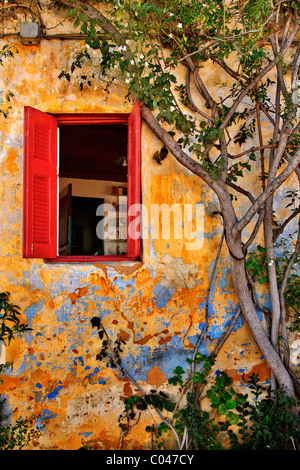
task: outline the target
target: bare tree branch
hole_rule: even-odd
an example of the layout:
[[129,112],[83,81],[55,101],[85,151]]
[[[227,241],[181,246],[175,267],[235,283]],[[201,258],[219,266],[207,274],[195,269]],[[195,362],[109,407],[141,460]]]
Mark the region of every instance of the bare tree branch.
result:
[[242,230],[250,221],[262,205],[266,202],[268,198],[272,196],[275,192],[283,183],[295,170],[300,163],[300,149],[298,149],[293,158],[284,170],[271,182],[267,188],[256,200],[241,219],[236,223],[232,230],[233,237],[238,235]]
[[280,299],[281,313],[282,318],[281,319],[281,328],[283,346],[284,360],[285,365],[289,367],[289,347],[287,330],[286,319],[286,314],[285,295],[284,295],[289,275],[293,265],[298,257],[300,250],[300,218],[298,224],[298,234],[293,255],[291,256],[289,261],[286,267],[282,280],[279,292]]

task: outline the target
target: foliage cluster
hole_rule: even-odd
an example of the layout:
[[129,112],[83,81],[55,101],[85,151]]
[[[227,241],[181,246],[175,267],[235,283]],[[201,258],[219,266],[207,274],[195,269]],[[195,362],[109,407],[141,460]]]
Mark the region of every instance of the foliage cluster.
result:
[[[272,260],[268,259],[265,247],[258,244],[253,252],[252,250],[248,255],[245,265],[250,277],[260,284],[268,285],[268,264],[275,264],[278,283],[279,287],[281,285],[289,263],[293,254],[291,251],[291,247],[293,246],[294,234],[291,234],[286,237],[282,237],[279,241],[274,244],[276,251],[276,257]],[[290,323],[289,330],[293,332],[296,331],[300,332],[300,307],[299,309],[300,291],[299,272],[300,258],[298,254],[293,263],[292,268],[287,278],[285,289],[285,299],[286,305],[289,309],[290,319]]]
[[30,444],[36,439],[40,436],[40,431],[41,430],[34,428],[35,417],[31,418],[24,418],[20,417],[11,425],[0,423],[0,450],[20,450],[26,447]]
[[187,397],[187,404],[179,411],[177,425],[181,427],[181,433],[183,434],[183,428],[187,427],[191,447],[204,450],[215,449],[224,449],[224,435],[228,437],[227,448],[234,450],[294,450],[300,437],[299,426],[299,419],[294,413],[294,407],[300,403],[286,395],[282,389],[272,391],[270,386],[266,387],[260,385],[258,375],[254,374],[250,377],[246,388],[250,390],[250,394],[237,393],[232,385],[232,380],[225,372],[221,372],[207,391],[207,396],[210,400],[212,412],[209,413],[198,408],[195,403],[195,396],[190,392]]
[[[180,398],[176,403],[167,392],[155,389],[145,392],[138,386],[137,392],[124,399],[124,411],[119,417],[119,426],[124,436],[138,423],[141,413],[155,409],[163,421],[146,426],[145,431],[151,434],[152,445],[159,449],[164,448],[164,434],[171,430],[176,434],[179,448],[203,450],[223,450],[227,449],[238,450],[295,450],[300,441],[300,419],[295,410],[300,404],[299,400],[288,396],[283,388],[272,390],[271,386],[260,385],[258,374],[252,374],[244,385],[248,393],[237,392],[233,386],[233,381],[225,371],[217,371],[215,378],[208,383],[208,377],[215,363],[215,357],[196,353],[195,361],[187,360],[190,365],[197,364],[199,369],[190,378],[184,379],[186,372],[180,365],[174,369],[174,376],[168,380],[169,385],[180,388]],[[125,377],[136,385],[136,383],[123,368],[121,355],[123,350],[119,340],[111,341],[99,317],[93,317],[92,326],[97,328],[102,348],[96,359],[105,361],[108,367],[115,368]],[[208,398],[210,406],[210,412],[202,410],[201,403],[204,398]],[[180,402],[185,394],[186,398],[184,405],[180,406]]]
[[[7,424],[8,417],[3,412],[5,399],[0,401],[0,450],[19,450],[27,446],[33,440],[40,435],[40,430],[33,428],[34,418],[21,417],[16,420],[14,424]],[[19,317],[20,315],[20,311],[19,307],[13,304],[10,299],[10,295],[8,292],[0,293],[0,341],[7,344],[18,335],[30,330],[27,324],[22,323]],[[4,364],[0,364],[0,373],[4,373],[8,368],[12,367],[12,363],[6,363]],[[0,378],[0,382],[2,382],[1,377]]]
[[[14,95],[10,90],[5,90],[7,91],[0,90],[0,116],[2,115],[6,119],[12,107],[11,103],[11,99],[12,99]],[[13,48],[7,45],[4,45],[0,51],[0,66],[3,66],[3,60],[7,58],[12,58],[14,55]]]

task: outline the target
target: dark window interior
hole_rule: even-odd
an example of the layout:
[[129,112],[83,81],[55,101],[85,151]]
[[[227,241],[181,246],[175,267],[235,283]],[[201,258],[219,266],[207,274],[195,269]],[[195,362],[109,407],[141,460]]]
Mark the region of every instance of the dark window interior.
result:
[[[105,202],[113,205],[118,212],[122,193],[122,201],[127,200],[127,125],[66,125],[60,127],[59,146],[59,172],[60,182],[63,181],[63,189],[60,188],[59,213],[59,255],[103,255],[126,254],[127,240],[120,242],[118,238],[110,241],[102,240],[96,236],[96,227],[101,219],[96,213],[97,207]],[[90,190],[93,184],[91,180],[102,182],[100,188],[105,187],[106,194],[101,188],[100,194],[94,193],[88,197],[84,194],[78,194],[78,186],[75,182],[80,180],[80,185]],[[123,186],[123,192],[119,192],[118,183]],[[121,229],[117,233],[121,233]]]
[[72,197],[72,236],[71,251],[72,255],[104,255],[103,245],[103,241],[97,237],[95,228],[100,219],[100,218],[96,216],[96,210],[99,205],[104,203],[104,199],[81,197]]
[[62,126],[60,129],[60,166],[59,173],[61,177],[69,177],[99,180],[107,180],[121,182],[127,182],[127,168],[121,164],[127,156],[127,126],[123,125],[77,125],[75,126]]

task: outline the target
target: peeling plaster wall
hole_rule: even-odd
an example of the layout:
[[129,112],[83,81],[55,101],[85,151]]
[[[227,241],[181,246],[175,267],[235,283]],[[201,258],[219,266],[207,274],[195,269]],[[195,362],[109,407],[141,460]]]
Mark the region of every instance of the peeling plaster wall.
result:
[[[125,338],[124,365],[132,376],[147,390],[157,387],[174,392],[167,382],[177,364],[186,367],[186,362],[204,326],[204,310],[208,279],[222,233],[218,218],[205,217],[204,232],[199,235],[202,245],[200,250],[187,249],[188,240],[154,238],[151,229],[151,221],[144,227],[148,236],[144,241],[141,263],[77,264],[53,264],[22,258],[22,178],[23,156],[23,108],[26,104],[51,113],[70,112],[130,112],[132,106],[124,101],[125,91],[117,87],[108,97],[100,88],[81,91],[74,85],[57,79],[60,70],[70,62],[71,54],[78,43],[70,41],[42,40],[39,46],[18,46],[20,52],[2,68],[1,88],[8,87],[14,94],[13,107],[8,118],[1,120],[0,141],[0,189],[1,211],[0,278],[2,291],[9,291],[13,302],[21,308],[22,318],[33,329],[13,342],[5,351],[5,360],[14,362],[13,370],[3,377],[2,396],[7,398],[7,410],[16,410],[13,417],[38,415],[38,423],[46,426],[37,446],[41,449],[77,449],[86,444],[95,449],[118,449],[120,435],[117,418],[122,411],[122,398],[130,396],[134,388],[128,381],[120,378],[96,358],[100,346],[96,330],[91,328],[91,317],[100,315],[111,338]],[[152,159],[154,152],[160,148],[160,143],[143,122],[142,129],[142,188],[143,202],[150,212],[152,204],[207,204],[215,199],[207,186],[177,163],[170,154],[161,166]],[[243,377],[258,371],[263,381],[269,380],[269,370],[241,317],[220,353],[214,371],[226,370],[238,384]],[[212,301],[209,307],[209,326],[206,340],[199,352],[208,353],[230,323],[236,310],[236,300],[227,263],[227,250],[223,248],[219,267],[212,291]],[[154,423],[149,412],[124,439],[124,447],[136,449],[150,446],[150,437],[143,432],[145,425]],[[216,76],[216,71],[208,71],[208,78]]]

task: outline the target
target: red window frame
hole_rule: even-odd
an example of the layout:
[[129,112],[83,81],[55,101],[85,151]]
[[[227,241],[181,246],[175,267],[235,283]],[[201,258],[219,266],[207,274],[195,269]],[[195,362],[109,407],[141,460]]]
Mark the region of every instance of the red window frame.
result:
[[30,107],[24,107],[24,166],[23,189],[23,258],[42,258],[51,262],[76,262],[127,261],[138,260],[140,256],[140,237],[132,238],[127,233],[127,255],[79,256],[58,256],[58,250],[58,151],[57,130],[59,126],[73,125],[83,125],[126,124],[128,129],[128,139],[127,158],[128,162],[127,199],[128,206],[127,227],[139,217],[138,213],[131,214],[129,208],[136,204],[140,204],[140,150],[141,128],[140,105],[138,101],[130,114],[119,113],[99,114],[62,114],[52,115]]

